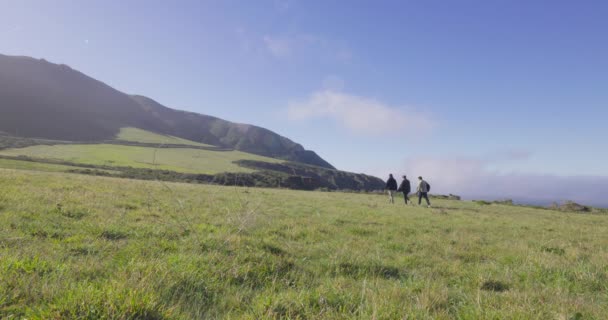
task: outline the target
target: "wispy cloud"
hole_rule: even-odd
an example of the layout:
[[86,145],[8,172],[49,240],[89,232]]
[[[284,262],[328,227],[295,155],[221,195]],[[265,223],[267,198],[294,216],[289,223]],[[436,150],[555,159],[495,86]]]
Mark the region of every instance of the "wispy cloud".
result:
[[307,99],[290,103],[288,107],[288,115],[290,120],[306,120],[316,118],[326,118],[331,119],[355,133],[380,135],[389,134],[398,134],[422,132],[429,132],[436,124],[427,116],[412,110],[406,111],[407,108],[390,106],[377,100],[331,90],[323,90],[312,94]]
[[0,34],[11,34],[19,32],[21,30],[21,26],[17,25],[16,25],[9,27],[0,29]]
[[342,91],[344,88],[345,84],[344,80],[340,77],[336,75],[327,75],[323,80],[322,84],[324,89],[327,90]]
[[406,160],[402,168],[402,172],[412,177],[423,176],[431,182],[434,191],[438,193],[453,193],[469,198],[484,198],[491,199],[510,198],[522,201],[537,201],[546,202],[571,200],[581,202],[585,204],[608,206],[608,202],[605,198],[605,192],[608,188],[608,177],[600,176],[564,176],[545,174],[513,172],[505,173],[490,169],[496,164],[512,161],[519,161],[527,159],[531,154],[523,151],[508,151],[480,157],[417,157]]
[[269,53],[276,57],[281,58],[287,57],[292,52],[292,48],[294,44],[292,39],[284,37],[276,37],[267,35],[263,37],[263,41],[266,48]]
[[273,34],[267,34],[261,37],[261,46],[267,53],[276,58],[299,58],[330,62],[348,63],[352,61],[354,56],[349,47],[339,41],[327,38],[317,35],[301,33],[295,34],[283,34],[279,35]]

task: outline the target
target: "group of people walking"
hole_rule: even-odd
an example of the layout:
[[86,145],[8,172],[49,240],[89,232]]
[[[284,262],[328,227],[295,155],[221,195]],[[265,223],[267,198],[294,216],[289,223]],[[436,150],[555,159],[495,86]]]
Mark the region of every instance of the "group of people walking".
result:
[[[385,189],[387,190],[389,197],[389,202],[394,204],[394,196],[395,192],[402,192],[404,195],[404,200],[406,205],[411,202],[408,196],[411,191],[411,185],[405,174],[401,183],[397,188],[397,182],[394,178],[392,174],[389,174]],[[429,190],[430,192],[430,184],[427,182],[420,176],[418,179],[418,184],[416,190],[418,197],[418,205],[421,205],[422,199],[425,199],[428,207],[432,207],[428,195]]]

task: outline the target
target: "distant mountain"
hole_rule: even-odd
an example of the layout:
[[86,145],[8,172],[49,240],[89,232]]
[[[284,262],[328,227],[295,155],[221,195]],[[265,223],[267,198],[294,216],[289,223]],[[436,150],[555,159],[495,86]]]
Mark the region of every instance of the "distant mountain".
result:
[[315,153],[288,139],[269,130],[252,125],[235,123],[210,116],[168,108],[147,97],[136,95],[128,95],[69,67],[31,58],[0,55],[0,131],[18,136],[77,141],[97,141],[113,139],[123,127],[133,127],[203,143],[230,148],[251,153],[333,169],[334,167]]

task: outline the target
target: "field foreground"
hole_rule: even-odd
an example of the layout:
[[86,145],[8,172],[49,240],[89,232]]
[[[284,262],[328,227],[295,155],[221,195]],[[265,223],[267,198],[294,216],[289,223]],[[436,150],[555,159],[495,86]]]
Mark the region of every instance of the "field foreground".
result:
[[608,312],[608,216],[568,213],[521,207],[434,200],[434,208],[405,207],[400,198],[396,205],[387,205],[385,197],[374,195],[225,187],[105,178],[61,173],[21,171],[0,169],[0,319],[217,319],[354,319],[604,319]]

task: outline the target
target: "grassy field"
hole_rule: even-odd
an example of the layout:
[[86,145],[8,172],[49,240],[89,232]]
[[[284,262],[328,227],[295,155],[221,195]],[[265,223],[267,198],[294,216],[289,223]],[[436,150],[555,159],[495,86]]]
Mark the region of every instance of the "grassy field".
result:
[[10,169],[29,170],[43,171],[54,172],[66,172],[71,170],[82,169],[77,167],[64,165],[52,164],[34,162],[8,159],[4,159],[0,158],[0,168]]
[[210,145],[200,143],[168,135],[163,135],[151,132],[136,128],[122,128],[116,138],[119,140],[136,142],[147,143],[170,144],[176,144],[196,146],[211,147]]
[[[24,160],[8,159],[0,158],[0,168],[5,169],[11,169],[32,171],[53,172],[60,172],[71,173],[75,171],[80,171],[88,169],[86,168],[74,166],[57,164],[37,162],[28,161]],[[99,172],[106,173],[110,175],[120,174],[119,171],[103,169],[95,169],[94,172]]]
[[68,145],[55,145],[51,146],[41,145],[22,148],[1,150],[0,155],[15,156],[21,155],[41,159],[57,159],[82,164],[131,167],[138,168],[146,168],[188,173],[214,174],[224,172],[252,172],[253,170],[236,165],[232,161],[241,160],[252,160],[276,163],[282,161],[279,160],[237,151],[217,151],[181,148],[154,148],[135,146],[129,146],[109,144],[72,144]]
[[5,319],[455,319],[604,319],[608,311],[608,216],[567,213],[528,208],[455,201],[435,201],[433,209],[386,204],[386,197],[375,195],[239,188],[141,181],[58,173],[36,172],[0,169],[0,318]]

